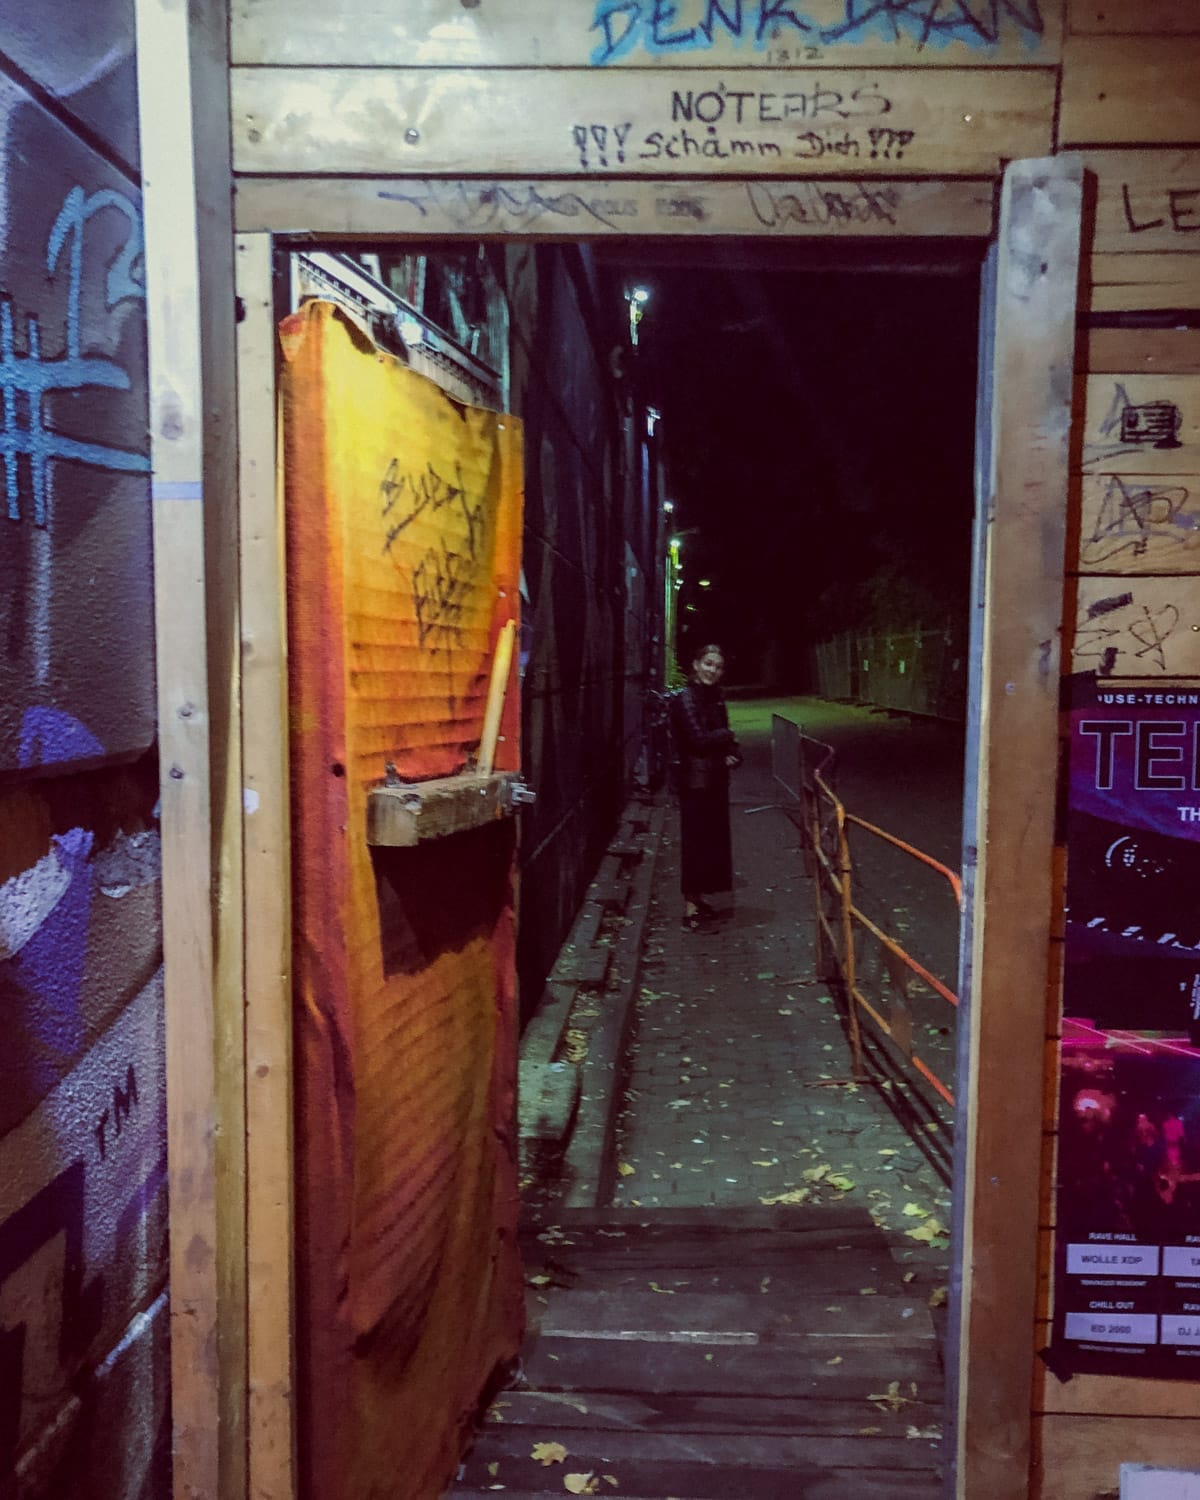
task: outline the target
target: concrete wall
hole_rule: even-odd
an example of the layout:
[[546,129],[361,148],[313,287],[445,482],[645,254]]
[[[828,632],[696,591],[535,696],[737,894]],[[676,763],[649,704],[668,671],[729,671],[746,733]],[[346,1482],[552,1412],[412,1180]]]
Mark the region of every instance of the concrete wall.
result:
[[165,1116],[159,870],[145,337],[132,0],[52,0],[37,7],[0,11],[0,619],[0,1003],[5,1027],[0,1057],[0,1494],[147,1500],[169,1492]]

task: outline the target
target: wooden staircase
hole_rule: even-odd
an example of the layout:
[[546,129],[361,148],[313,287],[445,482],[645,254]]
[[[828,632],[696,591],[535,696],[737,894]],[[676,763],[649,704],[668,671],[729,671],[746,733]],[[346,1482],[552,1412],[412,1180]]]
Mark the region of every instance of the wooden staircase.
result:
[[518,1378],[494,1402],[462,1469],[454,1498],[500,1493],[512,1500],[583,1493],[665,1500],[936,1500],[941,1493],[942,1373],[936,1317],[929,1304],[944,1276],[939,1255],[877,1228],[866,1213],[837,1204],[819,1208],[574,1211],[552,1224],[529,1227],[525,1249],[530,1322]]

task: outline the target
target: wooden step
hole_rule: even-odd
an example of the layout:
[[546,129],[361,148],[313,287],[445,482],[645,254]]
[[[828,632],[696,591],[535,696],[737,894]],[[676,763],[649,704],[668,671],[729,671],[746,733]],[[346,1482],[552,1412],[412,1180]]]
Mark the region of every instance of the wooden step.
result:
[[906,1345],[934,1337],[928,1308],[916,1298],[854,1294],[829,1302],[825,1296],[797,1296],[678,1293],[634,1290],[615,1292],[576,1289],[555,1299],[541,1312],[538,1331],[541,1336],[679,1343],[766,1343],[793,1340],[887,1339]]
[[[451,1494],[462,1498],[500,1491],[508,1498],[563,1496],[567,1474],[596,1475],[598,1493],[649,1500],[938,1500],[943,1376],[928,1299],[936,1267],[907,1265],[903,1238],[883,1234],[859,1208],[805,1206],[795,1210],[581,1211],[523,1233],[529,1290],[529,1325],[517,1381],[497,1397]],[[537,1444],[561,1443],[566,1460],[546,1466],[533,1456]]]
[[937,1351],[929,1342],[896,1348],[870,1340],[847,1339],[820,1352],[820,1357],[798,1358],[794,1345],[717,1345],[689,1346],[671,1343],[630,1344],[612,1340],[582,1341],[542,1336],[530,1341],[522,1356],[524,1389],[579,1392],[586,1404],[586,1391],[652,1394],[762,1395],[765,1391],[781,1397],[831,1395],[861,1398],[887,1390],[892,1381],[899,1381],[910,1398],[912,1383],[917,1385],[916,1399],[932,1399],[941,1388],[942,1372]]
[[941,1424],[941,1405],[913,1398],[895,1411],[869,1401],[870,1394],[886,1394],[887,1381],[882,1392],[866,1391],[861,1380],[853,1394],[781,1397],[767,1394],[642,1393],[593,1392],[587,1393],[508,1390],[495,1402],[496,1421],[506,1427],[553,1431],[569,1448],[573,1431],[596,1429],[684,1433],[755,1433],[857,1436],[865,1426],[878,1427],[881,1434],[904,1440],[909,1426],[925,1430]]

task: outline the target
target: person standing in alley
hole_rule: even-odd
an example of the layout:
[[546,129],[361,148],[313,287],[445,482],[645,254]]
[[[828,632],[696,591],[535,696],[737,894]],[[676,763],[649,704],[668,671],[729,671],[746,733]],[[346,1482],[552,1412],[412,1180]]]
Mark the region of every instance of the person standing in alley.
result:
[[710,643],[695,653],[689,682],[671,699],[672,729],[681,824],[681,879],[685,927],[695,931],[703,918],[716,915],[704,896],[733,889],[729,802],[729,773],[741,760],[736,739],[729,728],[728,713],[720,684],[725,665],[722,648]]

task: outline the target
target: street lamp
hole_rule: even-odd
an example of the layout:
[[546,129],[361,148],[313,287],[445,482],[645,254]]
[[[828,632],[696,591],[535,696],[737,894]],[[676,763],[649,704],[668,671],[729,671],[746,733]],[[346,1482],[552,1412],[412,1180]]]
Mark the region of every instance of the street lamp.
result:
[[644,286],[638,285],[626,291],[626,298],[628,305],[630,334],[631,344],[636,347],[639,341],[638,336],[638,327],[651,296],[650,290]]

